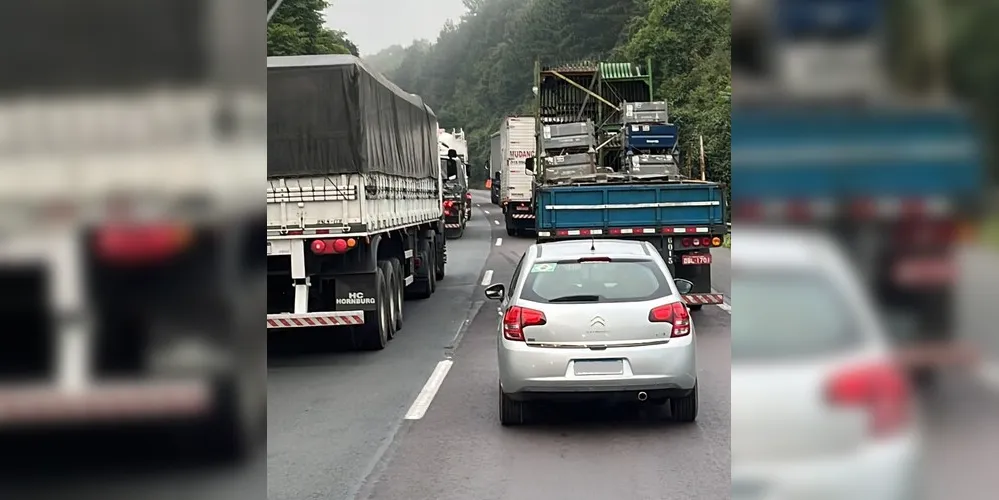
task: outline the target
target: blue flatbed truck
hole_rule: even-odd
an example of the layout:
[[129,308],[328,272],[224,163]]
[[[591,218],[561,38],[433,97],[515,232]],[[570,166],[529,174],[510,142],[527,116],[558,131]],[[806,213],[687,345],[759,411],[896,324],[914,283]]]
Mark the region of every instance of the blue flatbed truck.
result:
[[972,359],[970,351],[955,336],[955,298],[959,264],[957,250],[973,232],[986,209],[982,189],[986,184],[985,165],[977,128],[968,114],[951,106],[916,107],[773,109],[733,109],[732,215],[741,227],[756,224],[826,229],[840,240],[883,311],[897,343],[899,358],[910,365],[918,382],[932,382],[941,367],[967,364]]
[[[585,63],[554,67],[536,66],[538,152],[545,152],[542,141],[544,125],[580,122],[580,117],[596,124],[595,135],[600,148],[592,152],[597,168],[612,173],[599,179],[556,185],[535,181],[533,201],[538,242],[591,238],[636,239],[650,242],[659,250],[674,277],[690,280],[694,286],[683,298],[694,311],[706,305],[724,303],[724,296],[713,289],[711,281],[712,249],[721,247],[728,230],[728,212],[724,186],[717,183],[670,177],[619,175],[627,161],[629,141],[624,129],[626,103],[652,103],[651,62],[644,66],[628,63]],[[644,150],[637,153],[653,153],[653,158],[675,154],[676,127],[665,122],[666,118],[653,113],[656,122],[642,127],[648,133],[634,141],[668,147],[661,151]],[[542,178],[539,158],[528,158],[528,166],[538,180]]]

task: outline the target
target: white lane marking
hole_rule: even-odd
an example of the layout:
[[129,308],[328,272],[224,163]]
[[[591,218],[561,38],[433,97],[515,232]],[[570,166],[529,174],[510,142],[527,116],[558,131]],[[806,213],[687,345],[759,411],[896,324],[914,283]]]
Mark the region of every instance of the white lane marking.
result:
[[494,220],[495,225],[499,225],[501,223],[497,220]]
[[991,390],[999,392],[999,363],[993,362],[983,362],[980,366],[977,373],[979,380]]
[[503,238],[497,238],[495,244],[497,247],[501,246],[503,241]]
[[487,286],[491,284],[491,282],[493,274],[493,270],[486,270],[483,277],[481,283],[482,286]]
[[491,213],[487,210],[484,210],[482,211],[486,214],[487,214]]
[[420,420],[425,414],[441,386],[453,363],[453,360],[442,360],[437,365],[423,388],[414,401],[404,418],[407,420]]

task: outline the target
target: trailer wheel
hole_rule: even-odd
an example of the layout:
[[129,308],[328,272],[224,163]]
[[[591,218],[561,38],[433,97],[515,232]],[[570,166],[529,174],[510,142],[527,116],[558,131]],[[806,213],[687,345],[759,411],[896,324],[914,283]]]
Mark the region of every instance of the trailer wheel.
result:
[[[428,271],[428,276],[424,279],[418,279],[407,289],[407,297],[420,300],[429,298],[433,292],[430,282],[431,277],[434,275],[434,271],[432,267]],[[421,251],[417,254],[422,263],[422,267],[427,267],[434,263],[428,258],[428,253],[425,251]]]
[[405,277],[401,263],[398,258],[392,258],[388,260],[392,273],[395,278],[396,287],[394,288],[396,302],[395,317],[395,328],[396,332],[400,331],[403,326],[403,309],[405,282]]
[[386,282],[386,289],[388,320],[390,327],[388,330],[388,339],[391,340],[394,336],[398,328],[399,321],[398,314],[399,305],[398,300],[398,279],[395,270],[390,262],[386,260],[384,261],[379,261],[378,265],[381,270]]
[[447,259],[446,250],[447,252],[446,240],[441,236],[437,235],[434,239],[436,243],[435,249],[436,249],[435,255],[438,257],[435,260],[435,276],[438,281],[444,280],[446,273],[446,263]]
[[436,284],[437,280],[436,277],[437,255],[433,244],[431,243],[428,248],[427,255],[431,263],[428,272],[428,282],[429,294],[433,294],[436,290]]
[[365,312],[365,323],[354,331],[354,344],[364,350],[381,350],[385,348],[390,337],[389,328],[388,300],[386,300],[387,283],[381,267],[377,267],[376,271],[377,293],[376,292],[377,307],[376,311]]

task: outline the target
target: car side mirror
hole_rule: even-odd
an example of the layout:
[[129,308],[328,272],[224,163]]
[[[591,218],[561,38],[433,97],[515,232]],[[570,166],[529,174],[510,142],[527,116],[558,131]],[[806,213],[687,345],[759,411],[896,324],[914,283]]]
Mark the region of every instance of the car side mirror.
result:
[[529,157],[525,159],[525,170],[529,172],[534,172],[534,159],[533,157]]
[[484,293],[486,297],[490,299],[499,301],[505,299],[505,288],[504,284],[500,283],[495,283],[485,288]]
[[694,284],[690,281],[685,279],[675,279],[674,282],[676,287],[680,294],[687,294],[691,292],[693,288]]

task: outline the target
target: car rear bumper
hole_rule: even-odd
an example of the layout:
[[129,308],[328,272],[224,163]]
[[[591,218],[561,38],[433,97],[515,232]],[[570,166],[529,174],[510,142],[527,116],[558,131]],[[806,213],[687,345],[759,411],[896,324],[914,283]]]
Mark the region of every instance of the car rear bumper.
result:
[[[500,341],[499,350],[499,364],[500,382],[504,392],[513,395],[522,394],[525,399],[531,394],[555,396],[559,394],[581,396],[585,395],[613,397],[615,392],[643,391],[648,392],[650,398],[655,397],[654,391],[661,391],[665,397],[687,394],[696,384],[696,349],[692,337],[681,339],[672,339],[669,343],[657,345],[593,350],[583,348],[533,347],[520,342]],[[623,359],[623,373],[616,375],[575,375],[574,361],[598,359]]]
[[873,500],[906,500],[919,497],[914,495],[919,489],[919,439],[913,434],[888,442],[870,446],[853,454],[813,459],[800,459],[759,464],[741,462],[733,456],[732,480],[733,484],[732,500],[756,500],[769,499],[792,500],[827,500],[851,498],[865,498]]

